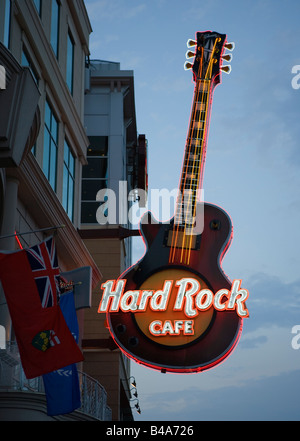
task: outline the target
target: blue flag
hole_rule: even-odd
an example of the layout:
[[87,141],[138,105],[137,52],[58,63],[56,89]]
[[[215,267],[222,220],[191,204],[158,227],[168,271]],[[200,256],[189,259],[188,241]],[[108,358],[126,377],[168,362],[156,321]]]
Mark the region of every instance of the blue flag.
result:
[[[47,414],[51,416],[69,413],[81,406],[80,389],[77,368],[76,364],[70,365],[47,374],[43,375],[43,379],[47,402]],[[60,297],[60,307],[66,322],[77,343],[78,341],[79,330],[75,308],[73,292],[67,292]]]

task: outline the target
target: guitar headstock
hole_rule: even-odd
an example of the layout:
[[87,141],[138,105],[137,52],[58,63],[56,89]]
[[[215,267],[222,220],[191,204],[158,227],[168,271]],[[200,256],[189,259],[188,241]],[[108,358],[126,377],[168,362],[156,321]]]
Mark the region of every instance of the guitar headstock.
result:
[[[196,40],[188,40],[187,45],[191,49],[187,51],[186,57],[190,58],[194,57],[194,63],[185,62],[185,69],[192,69],[194,81],[196,82],[200,80],[210,80],[215,87],[220,81],[220,71],[224,71],[226,73],[230,73],[231,69],[230,65],[222,66],[222,60],[231,61],[231,54],[224,55],[225,48],[231,51],[234,49],[234,43],[227,43],[226,38],[226,34],[220,34],[216,32],[208,31],[204,32],[196,32]],[[195,46],[195,51],[190,50]]]

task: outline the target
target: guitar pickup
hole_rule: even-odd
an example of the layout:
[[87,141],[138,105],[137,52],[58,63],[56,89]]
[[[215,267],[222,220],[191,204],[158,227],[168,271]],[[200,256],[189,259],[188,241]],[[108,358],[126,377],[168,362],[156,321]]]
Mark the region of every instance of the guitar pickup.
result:
[[185,231],[174,228],[174,230],[166,229],[164,237],[163,245],[166,247],[171,247],[196,250],[200,248],[201,236],[200,234],[189,234]]

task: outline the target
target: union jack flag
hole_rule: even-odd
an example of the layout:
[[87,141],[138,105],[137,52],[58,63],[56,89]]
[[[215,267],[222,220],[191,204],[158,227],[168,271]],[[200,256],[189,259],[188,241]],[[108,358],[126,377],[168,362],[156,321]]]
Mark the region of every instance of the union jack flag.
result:
[[41,302],[43,308],[47,308],[58,304],[57,303],[59,292],[59,275],[60,271],[58,265],[56,250],[54,241],[52,237],[50,237],[43,242],[26,250],[27,257],[30,264],[35,281],[39,294]]

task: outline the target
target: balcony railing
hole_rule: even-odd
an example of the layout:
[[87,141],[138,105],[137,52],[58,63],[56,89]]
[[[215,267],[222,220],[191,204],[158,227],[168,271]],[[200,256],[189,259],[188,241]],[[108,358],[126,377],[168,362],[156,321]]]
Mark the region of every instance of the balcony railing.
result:
[[[6,345],[6,349],[0,349],[0,391],[28,391],[40,393],[45,393],[42,377],[27,379],[21,365],[17,344],[14,342],[8,342]],[[111,410],[107,405],[107,393],[103,386],[96,380],[85,373],[78,371],[81,393],[81,406],[78,410],[102,421],[110,421],[112,418],[112,414]]]

